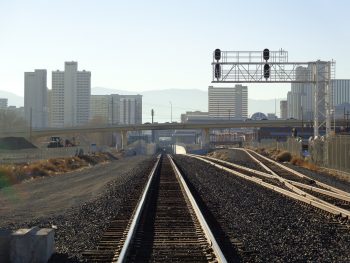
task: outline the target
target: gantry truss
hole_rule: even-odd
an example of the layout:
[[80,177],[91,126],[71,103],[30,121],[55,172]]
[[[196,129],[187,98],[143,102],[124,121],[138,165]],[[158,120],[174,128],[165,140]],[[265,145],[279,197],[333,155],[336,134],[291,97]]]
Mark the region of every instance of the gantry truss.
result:
[[[212,72],[213,76],[212,83],[310,83],[313,89],[314,103],[314,136],[319,136],[319,128],[326,125],[326,135],[328,136],[331,131],[331,123],[330,125],[332,103],[331,100],[332,95],[331,80],[335,78],[335,61],[326,61],[292,62],[288,62],[288,52],[282,49],[278,51],[269,51],[269,60],[264,59],[263,51],[220,51],[220,57],[219,61],[213,52]],[[269,77],[266,78],[264,66],[268,63],[269,73]]]

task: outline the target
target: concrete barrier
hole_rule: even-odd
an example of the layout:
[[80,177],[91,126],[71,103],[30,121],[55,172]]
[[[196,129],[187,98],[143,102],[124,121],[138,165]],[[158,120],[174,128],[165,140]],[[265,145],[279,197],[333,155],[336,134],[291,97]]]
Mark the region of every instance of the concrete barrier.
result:
[[33,262],[42,263],[46,263],[54,252],[54,230],[49,228],[39,229],[38,227],[34,227],[30,229],[20,229],[14,232],[7,230],[0,230],[0,262],[22,263]]
[[0,262],[7,262],[9,261],[9,257],[10,245],[12,231],[4,229],[0,229]]

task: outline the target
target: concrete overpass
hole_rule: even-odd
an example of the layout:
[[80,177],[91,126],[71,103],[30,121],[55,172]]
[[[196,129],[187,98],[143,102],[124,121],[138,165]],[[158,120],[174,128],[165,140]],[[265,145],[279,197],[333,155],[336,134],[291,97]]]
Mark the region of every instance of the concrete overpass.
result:
[[128,125],[115,125],[93,126],[84,126],[60,128],[31,129],[13,130],[0,130],[0,137],[7,137],[11,136],[16,137],[23,137],[30,138],[50,136],[78,133],[92,133],[115,132],[121,132],[123,148],[126,144],[127,131],[157,130],[171,130],[194,129],[202,129],[203,142],[209,144],[209,129],[241,128],[275,127],[287,127],[285,126],[296,127],[301,126],[301,120],[263,120],[257,121],[249,120],[247,121],[223,121],[200,123],[158,123],[150,124]]

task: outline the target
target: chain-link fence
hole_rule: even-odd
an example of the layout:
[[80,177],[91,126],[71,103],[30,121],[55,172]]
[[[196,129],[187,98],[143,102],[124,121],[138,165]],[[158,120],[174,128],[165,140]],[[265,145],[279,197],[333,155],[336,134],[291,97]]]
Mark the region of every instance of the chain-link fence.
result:
[[329,168],[343,171],[348,172],[350,172],[350,136],[346,135],[336,135],[338,136],[333,136],[329,137],[329,138],[325,144],[327,152],[326,151],[327,156],[325,156],[325,160],[324,160],[327,168]]
[[[337,135],[335,136],[330,136],[326,141],[322,138],[314,140],[309,141],[308,148],[310,159],[311,162],[319,166],[337,170],[346,172],[350,172],[350,135]],[[287,142],[279,142],[275,140],[263,140],[260,142],[245,142],[243,146],[248,146],[258,148],[274,148],[288,151],[294,155],[298,156],[302,156],[302,140],[295,138],[288,138]]]
[[310,141],[308,146],[310,155],[310,160],[315,164],[319,166],[324,166],[326,165],[324,161],[325,152],[324,151],[324,145],[325,145],[324,141],[320,139],[318,139]]
[[246,142],[245,141],[244,146],[248,146],[258,148],[275,148],[279,150],[286,151],[288,151],[294,155],[298,156],[302,154],[302,141],[294,138],[287,138],[289,139],[285,142],[280,142],[274,139],[262,140],[259,142]]
[[90,147],[86,146],[82,147],[73,147],[51,148],[34,149],[12,150],[0,150],[0,163],[18,163],[31,162],[39,160],[46,159],[61,157],[65,157],[74,156],[83,153],[85,154],[90,152]]

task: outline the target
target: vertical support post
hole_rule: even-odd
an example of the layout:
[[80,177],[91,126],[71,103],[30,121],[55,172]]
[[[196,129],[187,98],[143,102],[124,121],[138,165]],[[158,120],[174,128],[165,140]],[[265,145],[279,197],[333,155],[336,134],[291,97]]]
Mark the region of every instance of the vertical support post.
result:
[[30,117],[29,130],[30,128],[29,133],[29,140],[31,143],[32,139],[32,106],[30,109]]
[[328,62],[327,65],[327,78],[325,84],[326,85],[325,89],[325,101],[326,119],[326,137],[330,136],[331,128],[331,103],[332,105],[331,98],[331,91],[332,93],[331,84],[331,62]]
[[121,131],[122,139],[122,150],[125,150],[127,146],[127,132],[129,131],[125,130],[123,130]]
[[319,100],[318,91],[318,64],[317,62],[312,64],[312,70],[313,86],[314,104],[314,137],[319,136],[319,115],[318,98]]
[[209,148],[210,141],[209,132],[209,128],[206,128],[202,129],[202,146],[201,144],[202,147],[200,148],[205,149]]
[[330,142],[331,126],[331,79],[331,62],[327,62],[327,78],[325,84],[325,101],[326,121],[326,138],[324,144],[324,163],[326,167],[329,167],[329,146]]

